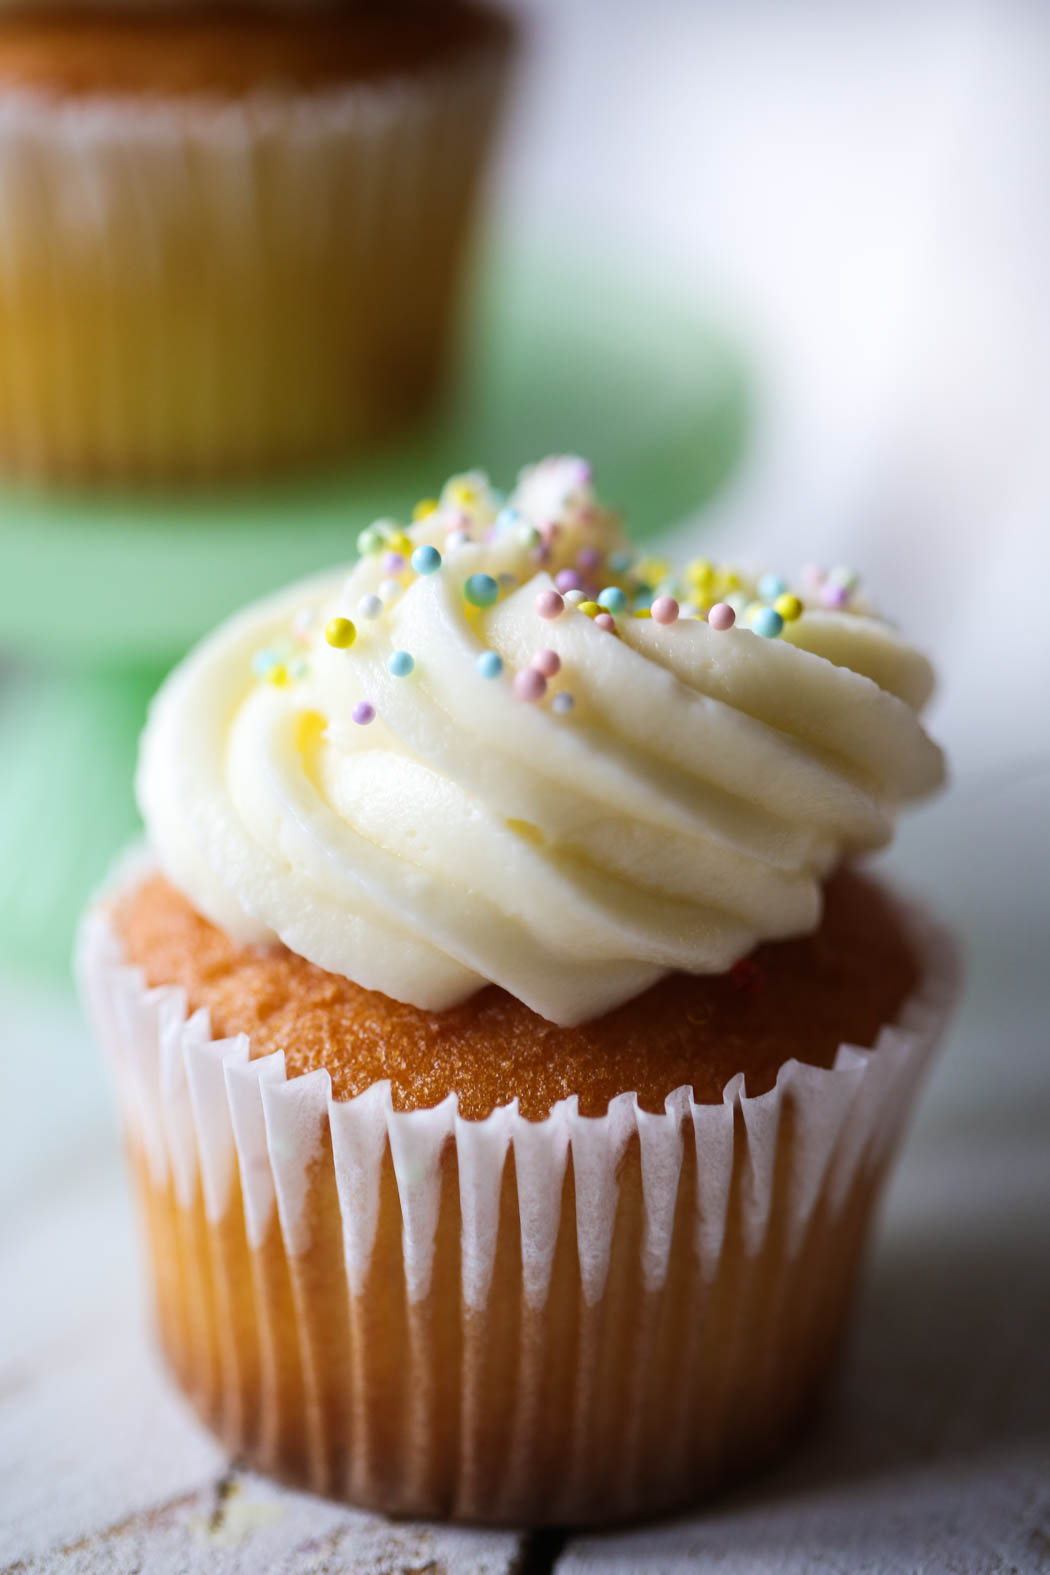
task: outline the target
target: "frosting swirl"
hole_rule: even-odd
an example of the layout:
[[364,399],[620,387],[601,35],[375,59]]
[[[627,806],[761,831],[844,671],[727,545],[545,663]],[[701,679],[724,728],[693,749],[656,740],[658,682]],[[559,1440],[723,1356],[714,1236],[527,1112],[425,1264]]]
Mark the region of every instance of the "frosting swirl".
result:
[[[159,865],[201,912],[241,942],[280,941],[322,967],[425,1009],[443,1009],[493,981],[554,1022],[572,1024],[608,1010],[669,971],[722,972],[759,942],[809,931],[819,920],[822,877],[843,857],[887,842],[898,805],[942,781],[942,758],[917,717],[933,685],[928,662],[843,590],[837,609],[806,593],[803,613],[765,639],[744,621],[724,631],[702,617],[720,587],[745,610],[754,583],[704,567],[693,576],[695,602],[670,624],[645,615],[643,580],[662,567],[629,565],[615,517],[597,505],[583,462],[560,458],[527,470],[508,505],[479,474],[453,479],[437,505],[405,533],[387,521],[361,543],[372,550],[351,570],[324,575],[241,612],[195,649],[160,689],[143,738],[137,791]],[[537,601],[557,612],[555,588],[576,580],[608,586],[615,616],[595,618],[590,601],[543,619]]]

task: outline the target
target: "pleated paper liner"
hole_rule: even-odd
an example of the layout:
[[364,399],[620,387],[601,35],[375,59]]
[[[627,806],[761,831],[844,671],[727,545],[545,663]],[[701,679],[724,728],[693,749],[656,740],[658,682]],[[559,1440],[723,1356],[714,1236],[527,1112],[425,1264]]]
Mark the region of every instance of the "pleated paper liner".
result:
[[431,1110],[395,1112],[386,1082],[347,1102],[333,1102],[326,1071],[286,1079],[283,1052],[251,1060],[247,1037],[212,1040],[206,1011],[188,1017],[181,988],[146,989],[140,972],[127,966],[102,903],[83,921],[77,967],[89,1014],[111,1064],[145,1221],[160,1342],[178,1382],[233,1453],[287,1479],[384,1512],[518,1525],[605,1523],[684,1507],[775,1454],[809,1410],[833,1364],[875,1198],[954,995],[955,963],[950,939],[912,907],[901,911],[925,962],[921,986],[870,1052],[842,1045],[830,1070],[787,1061],[770,1091],[752,1098],[737,1075],[717,1105],[697,1105],[683,1087],[654,1115],[623,1094],[601,1118],[581,1118],[571,1098],[534,1124],[509,1105],[479,1123],[461,1119],[453,1096]]
[[0,463],[7,474],[34,480],[157,484],[235,478],[340,457],[412,421],[431,400],[448,357],[451,318],[472,212],[506,69],[506,47],[493,37],[451,62],[393,81],[231,100],[122,98],[53,99],[27,91],[6,91],[0,101]]

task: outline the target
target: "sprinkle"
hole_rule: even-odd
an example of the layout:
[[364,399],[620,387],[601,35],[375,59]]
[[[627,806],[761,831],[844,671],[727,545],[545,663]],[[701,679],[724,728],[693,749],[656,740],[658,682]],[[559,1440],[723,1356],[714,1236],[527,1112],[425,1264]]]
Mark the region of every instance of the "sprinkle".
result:
[[481,608],[488,607],[495,603],[499,595],[499,585],[491,575],[484,573],[475,573],[466,580],[463,590],[464,597],[470,605]]
[[824,606],[830,608],[841,608],[847,605],[849,593],[845,586],[834,583],[829,580],[820,588],[819,599]]
[[523,669],[516,674],[513,681],[515,696],[526,703],[535,703],[542,699],[546,692],[547,686],[547,680],[543,673],[534,667]]
[[757,583],[758,596],[765,602],[772,604],[787,591],[787,586],[779,576],[772,572],[761,575]]
[[596,626],[607,632],[615,632],[616,626],[615,619],[611,613],[604,611],[595,616],[594,621]]
[[279,655],[271,649],[262,649],[254,653],[251,662],[251,671],[256,678],[265,678],[279,662]]
[[543,649],[534,654],[530,665],[549,679],[554,677],[559,672],[561,665],[561,659],[556,651],[549,649]]
[[396,579],[385,579],[378,585],[378,595],[384,606],[389,606],[398,599],[402,592],[402,587]]
[[542,544],[542,535],[535,525],[527,523],[518,528],[516,539],[523,548],[530,550],[534,549]]
[[[519,511],[513,506],[507,505],[499,510],[494,524],[500,533],[512,531],[522,518]],[[524,529],[534,531],[534,527],[526,525]],[[539,540],[539,532],[536,530],[536,540]]]
[[751,626],[755,633],[765,638],[775,638],[781,634],[784,622],[782,617],[774,608],[760,605],[749,619]]
[[442,560],[440,552],[432,545],[423,544],[417,547],[412,553],[411,562],[412,567],[419,576],[426,576],[432,574],[440,569]]
[[642,606],[634,608],[633,615],[634,619],[651,619],[651,608],[648,606]]
[[546,620],[553,620],[562,615],[565,605],[565,599],[555,590],[548,589],[540,592],[537,596],[534,605],[538,616]]
[[576,562],[577,567],[585,573],[591,573],[598,567],[601,561],[601,554],[594,546],[584,546],[577,555]]
[[425,498],[416,503],[412,512],[413,521],[418,522],[428,517],[437,511],[439,505],[437,500],[433,498]]
[[401,553],[394,551],[386,551],[382,557],[381,566],[383,573],[388,576],[395,576],[401,573],[405,567],[405,558]]
[[659,596],[651,605],[651,617],[658,623],[662,625],[672,625],[679,617],[679,603],[671,596]]
[[414,671],[415,661],[411,654],[404,650],[395,650],[389,658],[387,665],[391,674],[396,677],[406,677]]
[[586,599],[586,594],[582,589],[574,588],[567,591],[564,595],[564,603],[578,608]]
[[406,559],[410,556],[413,546],[412,539],[402,530],[396,528],[387,536],[387,544],[392,551],[396,552]]
[[741,578],[735,569],[724,567],[715,572],[715,583],[719,592],[724,593],[729,591],[738,590],[741,586]]
[[627,607],[627,598],[625,594],[619,587],[610,586],[603,589],[597,597],[598,604],[608,612],[614,615],[624,613]]
[[610,555],[608,562],[609,569],[616,574],[626,573],[633,561],[632,553],[625,551],[617,551]]
[[736,614],[732,606],[724,602],[718,602],[711,607],[707,616],[708,625],[717,631],[729,630],[735,622]]
[[821,566],[814,564],[809,564],[802,571],[801,578],[804,585],[813,590],[818,590],[825,578],[825,571]]
[[702,591],[710,587],[715,579],[715,570],[710,561],[704,558],[698,558],[690,562],[686,568],[686,578],[689,584]]
[[597,617],[602,610],[600,606],[596,601],[590,600],[583,600],[577,604],[578,610],[593,619]]
[[463,507],[468,507],[477,501],[477,487],[471,482],[463,478],[454,478],[447,483],[445,490],[452,501]]
[[472,539],[468,532],[464,530],[458,529],[451,532],[445,540],[445,548],[447,553],[453,553],[470,544]]
[[776,598],[774,605],[776,611],[785,622],[791,622],[796,620],[802,615],[803,605],[799,597],[789,592],[785,592]]
[[293,659],[288,665],[289,676],[294,680],[299,680],[305,677],[309,670],[308,664],[304,658],[300,656]]
[[574,703],[574,698],[572,694],[566,691],[561,691],[554,696],[551,703],[553,709],[557,714],[562,715],[568,714],[573,709]]
[[365,620],[373,620],[379,617],[383,610],[383,603],[378,595],[370,593],[362,596],[357,605],[358,615]]
[[838,585],[842,586],[848,590],[856,589],[859,579],[858,573],[848,567],[840,565],[834,567],[829,571],[828,579]]
[[288,670],[284,663],[278,662],[271,666],[266,675],[267,681],[276,687],[285,687],[291,682]]
[[352,621],[344,617],[335,617],[328,622],[325,633],[327,642],[330,646],[340,649],[347,649],[353,646],[357,634],[356,627]]
[[555,585],[559,591],[566,592],[570,590],[583,588],[583,583],[580,575],[576,570],[567,568],[558,572],[555,576]]
[[357,725],[365,726],[370,724],[376,717],[375,707],[368,701],[359,701],[354,706],[351,713],[352,719]]
[[377,526],[373,525],[362,530],[357,538],[357,551],[362,556],[371,556],[380,552],[384,545],[384,538]]
[[498,653],[490,650],[485,650],[477,657],[475,665],[478,672],[485,679],[495,679],[501,675],[503,668],[503,663]]
[[655,595],[652,590],[648,585],[643,584],[636,587],[636,592],[634,600],[634,610],[646,610],[648,613]]

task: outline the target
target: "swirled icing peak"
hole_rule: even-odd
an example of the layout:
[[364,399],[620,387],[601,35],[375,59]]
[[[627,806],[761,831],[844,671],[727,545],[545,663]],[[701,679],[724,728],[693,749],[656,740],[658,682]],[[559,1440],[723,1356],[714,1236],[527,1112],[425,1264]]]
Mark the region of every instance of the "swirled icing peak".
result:
[[138,799],[161,867],[201,912],[240,942],[280,941],[322,967],[424,1009],[444,1009],[493,981],[554,1022],[571,1024],[605,1012],[670,971],[722,972],[761,941],[807,932],[819,921],[822,879],[842,858],[886,843],[898,805],[939,785],[943,761],[917,716],[933,685],[929,663],[868,609],[848,571],[807,571],[797,585],[696,560],[681,571],[631,552],[615,515],[598,503],[585,462],[560,456],[528,468],[507,500],[478,472],[455,477],[406,524],[380,520],[359,538],[360,561],[270,598],[233,618],[193,651],[159,691],[143,737]]

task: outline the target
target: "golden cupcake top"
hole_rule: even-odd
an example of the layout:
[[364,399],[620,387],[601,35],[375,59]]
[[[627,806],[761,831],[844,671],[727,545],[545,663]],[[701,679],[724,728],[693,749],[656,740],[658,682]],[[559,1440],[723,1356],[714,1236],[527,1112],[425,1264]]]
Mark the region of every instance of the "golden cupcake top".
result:
[[366,988],[425,1009],[447,1009],[491,981],[551,1021],[572,1025],[610,1010],[669,973],[723,973],[761,942],[809,933],[820,922],[822,882],[842,859],[887,842],[900,804],[939,785],[943,760],[918,719],[933,684],[929,663],[869,607],[855,576],[842,569],[788,577],[695,560],[679,568],[634,553],[580,459],[556,456],[526,470],[508,499],[477,472],[455,477],[408,522],[379,520],[359,538],[360,562],[279,595],[235,617],[190,655],[159,692],[144,736],[138,783],[141,807],[162,870],[202,913],[239,943],[280,939],[293,952]]

